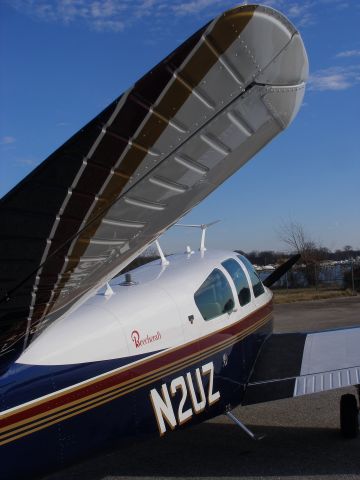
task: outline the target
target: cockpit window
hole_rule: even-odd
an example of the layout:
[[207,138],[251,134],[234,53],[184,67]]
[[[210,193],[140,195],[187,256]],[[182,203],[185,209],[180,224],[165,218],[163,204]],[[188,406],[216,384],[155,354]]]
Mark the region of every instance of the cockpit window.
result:
[[194,296],[195,302],[201,314],[206,321],[217,317],[225,313],[233,311],[234,305],[234,300],[231,288],[224,274],[219,269],[214,269],[197,291]]
[[256,297],[257,297],[264,293],[264,288],[260,279],[255,269],[248,259],[241,255],[238,255],[238,258],[242,261],[246,268],[249,274],[253,289],[254,295]]
[[230,258],[223,262],[222,261],[222,265],[227,271],[232,278],[234,282],[235,286],[237,292],[240,305],[243,306],[250,302],[251,296],[249,285],[245,274],[238,262],[231,258]]

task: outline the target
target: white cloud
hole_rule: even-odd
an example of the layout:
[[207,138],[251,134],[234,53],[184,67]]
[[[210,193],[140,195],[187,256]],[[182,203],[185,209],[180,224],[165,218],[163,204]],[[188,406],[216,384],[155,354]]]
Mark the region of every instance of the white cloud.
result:
[[336,91],[348,89],[360,83],[359,80],[360,65],[354,65],[349,67],[333,67],[315,72],[314,74],[310,75],[309,82],[309,89],[316,91],[324,91],[329,90]]
[[216,5],[222,4],[223,7],[226,8],[226,3],[228,4],[229,2],[218,0],[189,0],[187,1],[183,1],[179,3],[172,6],[172,9],[176,15],[182,15],[195,14],[205,9]]
[[360,48],[359,50],[353,49],[355,50],[348,50],[340,52],[335,56],[339,58],[344,58],[360,56]]
[[28,166],[33,167],[38,164],[37,163],[34,159],[23,157],[25,158],[18,158],[15,160],[16,164],[23,166]]
[[42,21],[61,23],[67,25],[82,23],[94,30],[99,31],[119,32],[145,17],[151,18],[153,23],[159,18],[166,19],[200,13],[206,13],[207,17],[214,16],[227,8],[233,7],[237,0],[138,0],[5,0],[10,7],[14,8],[20,12]]
[[[309,0],[300,1],[278,0],[263,0],[261,3],[267,6],[278,9],[291,19],[296,20],[296,25],[301,26],[308,25],[314,22],[314,15],[312,10],[314,6],[314,2]],[[241,3],[233,0],[185,0],[181,1],[174,1],[172,9],[176,15],[193,15],[211,7],[219,7],[219,11],[230,7],[234,7],[237,3]]]
[[101,31],[106,31],[119,32],[123,30],[124,30],[125,26],[124,22],[120,20],[100,19],[99,19],[92,22],[92,26],[94,30]]
[[329,5],[337,10],[342,10],[350,7],[350,2],[347,0],[319,0],[319,3],[322,4]]
[[264,0],[262,3],[273,8],[278,9],[287,16],[290,20],[294,21],[297,27],[302,27],[311,25],[315,23],[315,15],[314,11],[315,3],[312,1],[306,0],[299,2],[292,1],[286,0]]
[[12,144],[16,142],[16,139],[12,136],[5,136],[1,138],[0,143],[2,145],[8,145]]
[[351,82],[342,74],[318,74],[310,78],[310,89],[323,91],[324,90],[343,90],[351,87]]
[[[120,32],[144,18],[149,18],[152,23],[161,22],[163,28],[166,28],[165,20],[167,24],[172,18],[178,18],[200,14],[204,15],[204,22],[222,11],[235,6],[240,1],[232,0],[3,0],[11,7],[38,20],[61,23],[65,25],[69,25],[81,23],[94,30],[99,31]],[[320,3],[328,3],[332,9],[340,5],[344,8],[349,2],[342,0],[262,0],[263,4],[276,8],[282,12],[299,27],[309,26],[315,23]]]
[[95,30],[100,31],[111,31],[116,32],[124,30],[125,20],[129,18],[129,12],[133,13],[142,8],[148,8],[151,4],[151,0],[65,0],[7,0],[8,4],[19,11],[40,20],[50,22],[58,22],[67,25],[77,22],[83,23]]

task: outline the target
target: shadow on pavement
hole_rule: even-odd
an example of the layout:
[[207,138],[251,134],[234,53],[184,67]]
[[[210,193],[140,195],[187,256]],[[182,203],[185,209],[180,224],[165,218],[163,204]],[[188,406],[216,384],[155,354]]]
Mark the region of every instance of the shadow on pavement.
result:
[[291,476],[329,475],[360,474],[360,439],[345,441],[337,430],[326,428],[297,428],[253,426],[254,432],[266,434],[266,438],[259,442],[254,442],[247,438],[236,426],[229,424],[206,423],[157,440],[139,442],[95,458],[46,478],[50,480],[85,478],[89,480],[141,477],[188,477]]

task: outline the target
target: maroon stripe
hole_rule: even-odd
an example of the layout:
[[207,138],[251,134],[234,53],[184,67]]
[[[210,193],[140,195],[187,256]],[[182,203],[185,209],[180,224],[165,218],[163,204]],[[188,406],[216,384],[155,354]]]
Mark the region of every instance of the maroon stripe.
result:
[[141,364],[132,366],[128,370],[120,372],[90,385],[79,388],[72,392],[66,393],[54,399],[50,399],[41,404],[12,415],[0,421],[0,428],[61,406],[63,405],[114,386],[120,386],[120,384],[130,380],[134,380],[141,375],[152,372],[158,368],[162,368],[178,360],[184,359],[189,356],[211,347],[245,330],[258,322],[266,316],[272,311],[272,301],[254,312],[247,317],[221,331],[218,331],[204,338],[186,345],[178,349],[152,359]]

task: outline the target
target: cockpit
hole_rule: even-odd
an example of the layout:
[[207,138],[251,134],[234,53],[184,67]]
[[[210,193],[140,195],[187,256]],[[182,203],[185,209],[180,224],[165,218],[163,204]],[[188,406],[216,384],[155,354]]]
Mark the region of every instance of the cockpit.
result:
[[[215,268],[206,279],[195,293],[194,298],[196,304],[204,320],[207,321],[223,315],[225,313],[229,313],[235,309],[236,303],[233,294],[233,290],[228,280],[223,272],[219,269]],[[265,292],[264,287],[253,265],[242,255],[237,255],[236,258],[228,258],[220,264],[230,276],[237,295],[240,308],[251,302],[252,297],[257,298]]]

